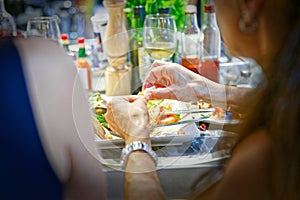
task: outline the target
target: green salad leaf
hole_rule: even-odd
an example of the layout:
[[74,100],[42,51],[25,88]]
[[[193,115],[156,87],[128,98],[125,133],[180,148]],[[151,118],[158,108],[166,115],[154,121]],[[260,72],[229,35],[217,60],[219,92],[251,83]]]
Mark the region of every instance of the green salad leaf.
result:
[[95,116],[102,126],[106,127],[107,128],[108,128],[108,124],[105,118],[105,114],[100,115],[96,114],[95,115]]

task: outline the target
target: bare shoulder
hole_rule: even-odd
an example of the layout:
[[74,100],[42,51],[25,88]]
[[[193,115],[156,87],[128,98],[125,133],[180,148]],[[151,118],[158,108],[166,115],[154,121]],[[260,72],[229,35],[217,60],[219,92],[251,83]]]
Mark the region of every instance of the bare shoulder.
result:
[[198,196],[202,199],[244,199],[242,200],[251,199],[268,199],[269,193],[268,187],[270,184],[269,172],[271,167],[271,141],[266,131],[264,130],[258,130],[246,138],[238,144],[232,153],[232,155],[227,164],[224,170],[224,174],[222,179],[208,190]]
[[250,169],[255,170],[249,167],[253,166],[256,166],[255,169],[261,169],[257,167],[262,167],[269,163],[271,154],[271,140],[266,131],[262,129],[260,129],[250,135],[238,144],[232,153],[232,159],[231,161],[232,165],[236,163]]
[[235,188],[237,194],[244,199],[266,199],[262,196],[268,196],[268,192],[267,187],[269,184],[269,174],[271,166],[271,141],[268,134],[265,130],[261,129],[253,133],[239,143],[232,153],[232,158],[229,162],[226,170],[224,175],[228,177],[228,184],[226,184],[231,190]]
[[238,144],[232,153],[232,157],[234,160],[238,159],[247,159],[259,161],[265,161],[267,157],[268,158],[269,158],[271,149],[271,140],[269,136],[267,131],[263,129],[261,129],[256,131],[251,134]]

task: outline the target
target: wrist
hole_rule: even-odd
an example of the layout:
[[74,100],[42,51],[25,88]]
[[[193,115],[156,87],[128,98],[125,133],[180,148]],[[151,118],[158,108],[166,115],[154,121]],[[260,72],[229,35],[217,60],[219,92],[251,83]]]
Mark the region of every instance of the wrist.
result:
[[148,138],[140,138],[134,137],[130,137],[125,140],[125,145],[131,144],[132,143],[136,141],[138,141],[146,143],[150,146],[151,146],[151,141],[150,137]]
[[150,146],[151,146],[151,141],[150,136],[146,137],[139,137],[127,136],[125,140],[125,145],[131,144],[132,143],[136,141],[138,141],[146,143]]
[[151,145],[148,145],[147,143],[140,141],[133,141],[133,142],[128,144],[122,149],[121,158],[121,162],[120,162],[122,169],[125,169],[126,163],[128,156],[134,152],[140,152],[142,151],[148,154],[153,160],[155,164],[156,167],[158,159],[158,158],[155,152],[151,149]]
[[211,103],[211,93],[209,87],[214,84],[209,80],[204,77],[199,76],[197,80],[190,83],[192,90],[197,99],[197,100],[201,100],[208,103]]
[[146,127],[143,129],[133,130],[127,135],[126,136],[124,139],[125,141],[125,145],[129,144],[135,141],[139,141],[147,143],[149,145],[151,145],[150,132],[149,128],[147,127]]

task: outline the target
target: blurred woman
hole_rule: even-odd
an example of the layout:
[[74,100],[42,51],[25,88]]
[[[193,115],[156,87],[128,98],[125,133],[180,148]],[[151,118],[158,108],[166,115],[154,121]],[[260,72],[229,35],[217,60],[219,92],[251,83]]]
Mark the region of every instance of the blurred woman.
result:
[[0,76],[1,89],[0,110],[1,123],[0,130],[0,153],[1,157],[0,174],[1,179],[0,190],[0,199],[29,199],[33,200],[84,199],[95,200],[106,199],[106,191],[103,172],[94,143],[94,137],[86,94],[77,78],[76,66],[72,60],[57,43],[48,41],[42,38],[31,38],[29,39],[0,39],[0,48],[1,71]]
[[[241,139],[232,151],[232,156],[228,161],[224,170],[222,179],[203,192],[196,192],[191,195],[191,199],[300,199],[300,145],[300,126],[298,121],[300,116],[300,2],[296,0],[215,0],[216,11],[221,33],[231,55],[249,57],[255,59],[265,70],[267,81],[263,88],[257,91],[255,97],[249,98],[242,107],[247,115],[241,131]],[[151,146],[149,131],[147,124],[148,118],[146,107],[147,100],[154,93],[149,93],[145,96],[134,101],[132,98],[125,98],[113,99],[110,103],[107,118],[112,128],[119,132],[124,138],[126,143],[130,145],[134,141],[141,141]],[[165,198],[155,171],[155,160],[153,155],[145,150],[129,152],[125,159],[126,172],[125,181],[125,188],[126,198],[136,199],[145,193],[150,194],[148,199],[161,199]],[[196,99],[197,92],[212,91],[217,85],[213,84],[202,77],[190,76],[189,70],[182,70],[178,73],[171,69],[174,65],[163,64],[158,67],[154,67],[148,76],[154,78],[158,84],[164,81],[166,87],[177,90]],[[188,88],[198,88],[192,93],[186,93]],[[229,90],[225,95],[231,95]],[[179,65],[174,67],[179,70]]]

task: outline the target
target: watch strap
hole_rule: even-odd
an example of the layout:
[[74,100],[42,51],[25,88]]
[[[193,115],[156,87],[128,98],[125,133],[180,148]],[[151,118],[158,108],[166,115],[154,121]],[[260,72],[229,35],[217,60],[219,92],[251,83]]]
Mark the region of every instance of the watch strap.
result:
[[152,157],[155,162],[155,165],[157,165],[158,158],[155,152],[151,149],[147,143],[139,141],[135,141],[127,145],[122,149],[121,156],[121,160],[120,162],[122,169],[125,169],[125,165],[126,165],[125,161],[127,156],[131,153],[135,151],[143,151],[147,153]]

